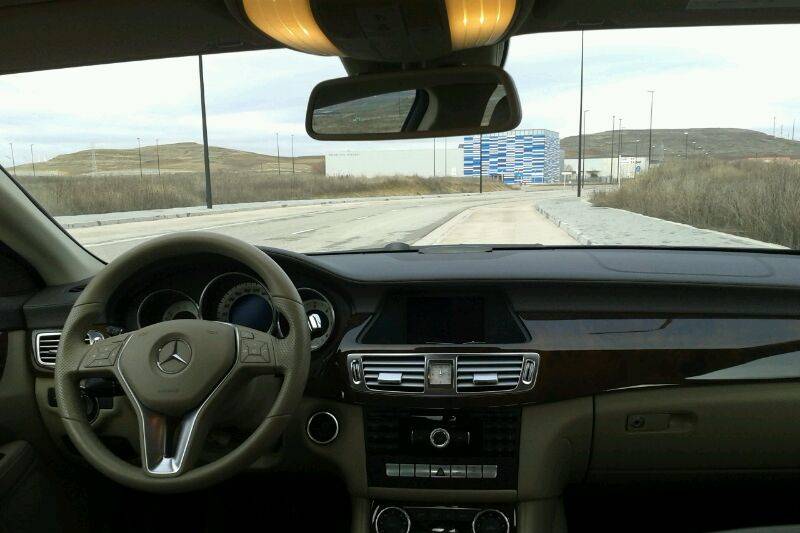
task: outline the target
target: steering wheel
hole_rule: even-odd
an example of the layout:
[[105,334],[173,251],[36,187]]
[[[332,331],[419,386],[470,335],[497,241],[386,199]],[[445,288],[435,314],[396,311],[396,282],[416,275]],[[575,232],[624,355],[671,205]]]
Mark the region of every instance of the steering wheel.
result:
[[[284,271],[270,258],[254,246],[221,234],[187,231],[152,239],[113,260],[87,285],[70,312],[63,329],[55,367],[55,388],[59,412],[68,435],[83,457],[105,475],[130,488],[154,492],[177,492],[193,490],[221,481],[248,467],[280,437],[301,399],[308,376],[310,356],[310,336],[300,295]],[[104,322],[108,301],[120,285],[141,269],[165,260],[199,253],[225,256],[250,268],[265,285],[275,307],[288,321],[289,329],[285,339],[239,325],[203,320],[171,320],[105,339],[90,346],[83,342],[87,330]],[[232,452],[207,464],[196,465],[204,441],[224,401],[256,375],[282,375],[282,385],[273,405],[253,433]],[[114,376],[137,412],[141,466],[132,465],[110,452],[93,431],[80,396],[80,380],[100,376]]]

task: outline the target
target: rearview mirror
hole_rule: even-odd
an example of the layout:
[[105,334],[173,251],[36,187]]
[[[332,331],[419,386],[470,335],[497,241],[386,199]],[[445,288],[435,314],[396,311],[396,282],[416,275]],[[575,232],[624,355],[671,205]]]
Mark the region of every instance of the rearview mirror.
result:
[[492,66],[467,66],[437,69],[371,74],[328,80],[317,85],[311,93],[306,116],[306,129],[310,137],[319,140],[385,140],[467,135],[501,132],[516,128],[522,119],[518,93],[510,76],[500,68]]

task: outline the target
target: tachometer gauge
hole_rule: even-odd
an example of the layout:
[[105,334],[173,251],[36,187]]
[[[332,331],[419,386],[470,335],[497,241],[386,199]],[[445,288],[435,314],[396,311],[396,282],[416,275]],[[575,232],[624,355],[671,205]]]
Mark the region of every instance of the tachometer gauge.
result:
[[202,317],[207,320],[215,320],[243,326],[266,332],[270,332],[275,321],[275,310],[268,292],[264,285],[251,276],[243,273],[232,272],[223,274],[215,278],[206,286],[201,297],[200,309]]
[[168,307],[164,312],[162,321],[186,319],[198,319],[199,313],[197,305],[192,300],[181,300],[175,302]]
[[311,334],[311,349],[316,350],[325,345],[330,338],[334,329],[335,317],[334,308],[328,299],[318,291],[307,288],[302,288],[298,290],[301,297],[305,309],[309,327]]

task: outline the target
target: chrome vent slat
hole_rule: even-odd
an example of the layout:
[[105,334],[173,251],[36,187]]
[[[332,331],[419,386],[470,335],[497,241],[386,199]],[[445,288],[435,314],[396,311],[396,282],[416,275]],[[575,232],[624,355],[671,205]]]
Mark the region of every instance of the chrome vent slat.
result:
[[[462,355],[457,358],[456,369],[456,391],[484,392],[507,391],[516,389],[520,382],[524,360],[524,356],[495,356],[483,355]],[[493,382],[487,383],[480,380],[481,376],[488,376]]]
[[[535,383],[540,355],[532,351],[468,353],[437,351],[426,353],[354,353],[346,355],[351,388],[364,393],[400,393],[423,397],[454,397],[462,394],[466,395],[513,394],[530,390]],[[446,369],[450,367],[453,380],[437,380],[436,384],[429,383],[431,368]]]
[[[361,361],[365,384],[368,389],[384,392],[423,392],[425,388],[425,357],[414,355],[399,355],[394,357],[378,356],[363,356]],[[378,382],[382,374],[401,377],[398,383]]]

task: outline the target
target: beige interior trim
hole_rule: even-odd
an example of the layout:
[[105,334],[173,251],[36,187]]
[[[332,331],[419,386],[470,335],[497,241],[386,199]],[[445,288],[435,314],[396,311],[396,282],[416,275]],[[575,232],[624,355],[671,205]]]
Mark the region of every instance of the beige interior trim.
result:
[[588,467],[590,452],[592,429],[593,405],[591,396],[567,401],[525,407],[522,412],[518,484],[519,501],[529,501],[561,497],[564,489],[568,484],[582,481]]
[[[600,395],[596,397],[596,420],[590,478],[598,480],[617,478],[621,473],[641,478],[658,473],[658,479],[680,478],[689,472],[712,472],[716,477],[727,471],[738,471],[797,470],[800,465],[800,424],[796,423],[800,401],[800,387],[797,382],[734,384],[633,391]],[[631,427],[632,416],[642,416],[645,422],[639,427]]]

